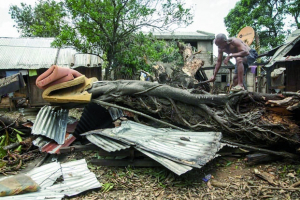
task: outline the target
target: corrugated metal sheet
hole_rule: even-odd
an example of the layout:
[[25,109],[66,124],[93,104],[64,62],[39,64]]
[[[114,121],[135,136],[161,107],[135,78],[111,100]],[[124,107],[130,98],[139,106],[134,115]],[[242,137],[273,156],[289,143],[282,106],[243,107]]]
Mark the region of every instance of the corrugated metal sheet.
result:
[[136,148],[136,149],[144,154],[149,157],[161,164],[178,175],[181,175],[193,169],[192,167],[188,166],[178,163],[172,161],[161,156],[153,154],[139,148]]
[[32,134],[37,135],[41,135],[45,136],[54,140],[59,144],[63,144],[65,139],[66,130],[67,124],[68,110],[66,109],[61,109],[57,110],[55,107],[49,106],[44,106],[39,112],[37,116],[34,124],[32,128]]
[[[65,196],[73,196],[88,190],[93,189],[100,188],[101,186],[94,173],[90,172],[87,166],[85,159],[83,159],[62,164],[58,163],[51,163],[34,169],[26,174],[29,176],[41,186],[41,190],[37,192],[30,193],[12,196],[6,197],[1,197],[1,199],[61,199]],[[58,183],[54,184],[58,177],[63,176],[63,182]]]
[[98,64],[102,62],[98,56],[87,54],[79,54],[75,49],[71,48],[64,48],[60,49],[51,47],[51,43],[53,42],[54,38],[0,38],[0,65],[1,69],[33,69],[48,68],[52,65],[55,64],[62,67],[66,67],[70,68],[72,63],[75,65],[71,67],[74,68],[81,66],[90,67],[98,67]]
[[111,152],[117,151],[130,148],[130,145],[127,145],[123,143],[114,141],[108,138],[102,136],[102,137],[95,134],[87,134],[86,137],[89,141],[106,151]]
[[57,179],[58,178],[62,175],[61,171],[61,167],[60,163],[56,162],[52,162],[52,163],[47,164],[40,167],[35,168],[26,174],[27,175],[31,177],[36,183],[40,185],[41,189],[46,189],[44,188],[48,187],[52,186]]
[[112,107],[109,107],[108,110],[111,117],[113,121],[117,120],[119,118],[124,116],[123,111],[120,109]]
[[58,144],[52,140],[44,137],[45,136],[41,136],[37,138],[37,139],[33,141],[33,144],[39,148],[41,152],[46,152],[50,154],[59,154],[60,152],[60,148],[67,147],[77,139],[71,134],[66,133],[65,138],[64,144]]
[[[158,129],[137,123],[130,121],[123,121],[121,127],[109,129],[89,131],[89,133],[83,134],[88,136],[90,141],[95,144],[96,142],[102,148],[99,143],[99,136],[94,141],[90,136],[91,134],[104,136],[116,140],[143,150],[154,155],[151,157],[159,156],[184,165],[200,168],[208,162],[217,156],[217,152],[224,146],[220,141],[222,134],[219,132],[186,132],[176,131],[169,129]],[[176,167],[164,160],[157,157],[156,160],[170,169],[176,173],[179,173],[190,170],[190,167],[176,172]],[[111,148],[117,149],[114,143],[109,142]]]
[[23,116],[29,121],[34,123],[37,115],[40,109],[38,108],[19,108],[18,110],[22,115]]

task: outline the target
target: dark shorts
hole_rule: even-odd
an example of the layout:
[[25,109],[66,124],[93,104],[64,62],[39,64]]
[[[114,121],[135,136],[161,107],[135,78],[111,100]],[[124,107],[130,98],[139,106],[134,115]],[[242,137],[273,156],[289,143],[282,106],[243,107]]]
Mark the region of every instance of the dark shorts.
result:
[[[257,52],[255,51],[257,50],[252,49],[249,51],[249,55],[247,57],[247,63],[243,63],[244,65],[244,75],[245,75],[249,66],[254,63],[258,56]],[[237,70],[237,65],[235,65],[235,69],[234,72],[236,75],[238,71]]]

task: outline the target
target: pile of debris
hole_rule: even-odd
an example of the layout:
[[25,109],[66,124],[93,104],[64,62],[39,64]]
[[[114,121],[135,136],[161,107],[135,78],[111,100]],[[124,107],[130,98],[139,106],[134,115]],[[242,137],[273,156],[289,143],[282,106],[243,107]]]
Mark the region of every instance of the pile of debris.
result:
[[[94,78],[88,78],[76,71],[53,66],[38,78],[36,83],[39,88],[44,89],[43,98],[51,103],[51,106],[45,106],[40,109],[34,120],[26,125],[32,129],[28,141],[22,141],[21,132],[3,123],[3,128],[6,132],[2,137],[1,148],[9,157],[5,163],[9,164],[15,158],[16,170],[20,169],[22,162],[21,156],[12,154],[10,150],[22,145],[28,144],[26,152],[31,148],[31,143],[38,147],[40,151],[55,154],[94,149],[98,151],[100,156],[117,157],[117,159],[95,159],[90,162],[93,164],[125,166],[129,164],[137,166],[162,165],[179,176],[195,168],[200,168],[208,162],[218,156],[220,150],[225,146],[234,147],[241,147],[258,151],[265,154],[247,157],[250,161],[262,157],[263,159],[270,154],[278,156],[299,159],[300,145],[300,130],[296,119],[300,106],[300,94],[288,92],[283,94],[269,94],[253,93],[245,91],[226,95],[213,95],[207,92],[210,86],[201,84],[194,78],[199,69],[203,65],[202,61],[194,57],[190,46],[179,45],[184,55],[185,64],[182,70],[176,71],[172,79],[168,78],[162,66],[156,68],[158,76],[152,78],[155,82],[130,80],[108,81],[98,81]],[[85,107],[79,121],[69,117],[69,108]],[[61,186],[56,185],[52,187],[68,187],[69,183],[63,165],[58,164],[57,171],[62,171],[64,181]],[[16,131],[16,139],[12,140],[14,144],[10,144],[8,129]],[[95,181],[90,187],[81,190],[100,187],[99,183]],[[40,192],[49,193],[48,187],[41,186]],[[75,192],[70,191],[63,194],[57,196],[79,194]],[[80,144],[72,145],[76,139]],[[277,150],[277,146],[288,147]],[[50,176],[41,182],[48,180]]]

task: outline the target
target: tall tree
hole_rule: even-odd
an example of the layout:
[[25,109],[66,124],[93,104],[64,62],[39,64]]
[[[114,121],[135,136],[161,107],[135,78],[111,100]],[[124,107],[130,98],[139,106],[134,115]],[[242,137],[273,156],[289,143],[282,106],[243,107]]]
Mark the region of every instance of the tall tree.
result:
[[293,18],[295,23],[293,24],[292,25],[292,26],[296,26],[299,30],[300,28],[300,0],[290,0],[292,1],[288,1],[287,9],[287,13],[290,13],[291,14]]
[[287,15],[291,15],[291,11],[289,11],[289,7],[286,0],[242,0],[237,2],[235,6],[228,14],[225,18],[224,21],[230,36],[234,36],[237,35],[240,29],[246,26],[252,26],[258,34],[260,39],[260,45],[264,51],[265,50],[276,47],[284,42],[285,37],[287,33],[284,29],[284,20]]
[[41,37],[55,37],[60,33],[62,24],[64,23],[64,18],[66,15],[62,2],[57,2],[54,0],[38,0],[34,7],[25,3],[21,3],[21,6],[13,5],[10,8],[9,13],[11,14],[11,18],[18,24],[15,26],[21,34],[22,37],[34,37],[32,36]]
[[133,52],[141,54],[147,54],[144,50],[135,45],[138,39],[141,35],[136,33],[144,28],[151,28],[163,30],[169,30],[178,26],[192,24],[192,16],[189,9],[184,8],[184,4],[179,0],[65,0],[65,5],[72,17],[72,23],[63,27],[62,31],[53,44],[59,46],[69,45],[73,46],[79,51],[98,55],[107,61],[106,74],[106,78],[110,70],[118,64],[122,64],[122,60],[126,61],[129,55],[128,50],[130,45],[134,51],[136,47],[139,51]]

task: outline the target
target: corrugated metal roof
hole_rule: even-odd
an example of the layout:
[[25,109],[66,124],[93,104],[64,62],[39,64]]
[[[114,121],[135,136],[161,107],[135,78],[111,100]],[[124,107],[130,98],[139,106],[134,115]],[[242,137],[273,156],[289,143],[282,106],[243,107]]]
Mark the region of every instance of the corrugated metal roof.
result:
[[[1,199],[61,199],[65,196],[73,196],[83,192],[91,189],[100,188],[101,186],[94,173],[90,172],[87,166],[85,159],[83,159],[62,164],[58,163],[52,163],[36,168],[26,174],[29,176],[42,187],[40,191],[18,195],[5,197],[1,197]],[[54,184],[58,177],[63,176],[63,182]]]
[[300,55],[296,56],[292,56],[282,57],[282,58],[277,60],[277,62],[287,62],[300,60]]
[[37,116],[34,124],[32,128],[32,134],[37,135],[42,135],[48,138],[50,138],[54,140],[59,144],[64,144],[65,137],[67,124],[68,110],[66,109],[61,109],[57,110],[55,107],[49,106],[45,106],[43,107],[42,107]]
[[[144,150],[151,154],[153,158],[156,156],[156,160],[170,169],[176,173],[176,167],[172,167],[172,164],[168,163],[169,162],[164,163],[165,160],[159,158],[159,156],[178,163],[189,166],[200,168],[208,162],[217,156],[217,152],[224,146],[220,141],[222,134],[219,132],[184,132],[168,129],[158,129],[148,126],[130,121],[123,121],[120,127],[109,129],[90,131],[82,135],[86,135],[92,143],[96,144],[102,148],[99,141],[101,137],[95,137],[94,140],[90,136],[91,134],[98,135],[102,135],[135,147]],[[109,142],[110,146],[109,147],[117,151],[116,142]],[[182,171],[187,170],[191,168],[186,168]]]
[[215,36],[214,34],[202,31],[196,31],[194,32],[153,32],[153,35],[158,39],[175,39],[192,40],[212,40],[216,37]]
[[300,40],[300,29],[298,29],[292,33],[287,39],[286,44],[285,44],[278,49],[273,56],[270,61],[265,67],[269,67],[273,66],[276,62],[279,62],[283,60],[284,59],[283,57],[287,56],[287,54],[291,51],[295,44],[296,45]]
[[1,37],[0,40],[0,65],[1,69],[33,69],[48,68],[52,65],[55,64],[62,67],[66,67],[70,68],[72,63],[74,64],[72,68],[83,66],[88,67],[98,67],[98,64],[102,62],[98,56],[87,54],[79,54],[75,49],[71,48],[62,48],[60,49],[51,47],[51,44],[54,40],[54,38],[5,38]]

